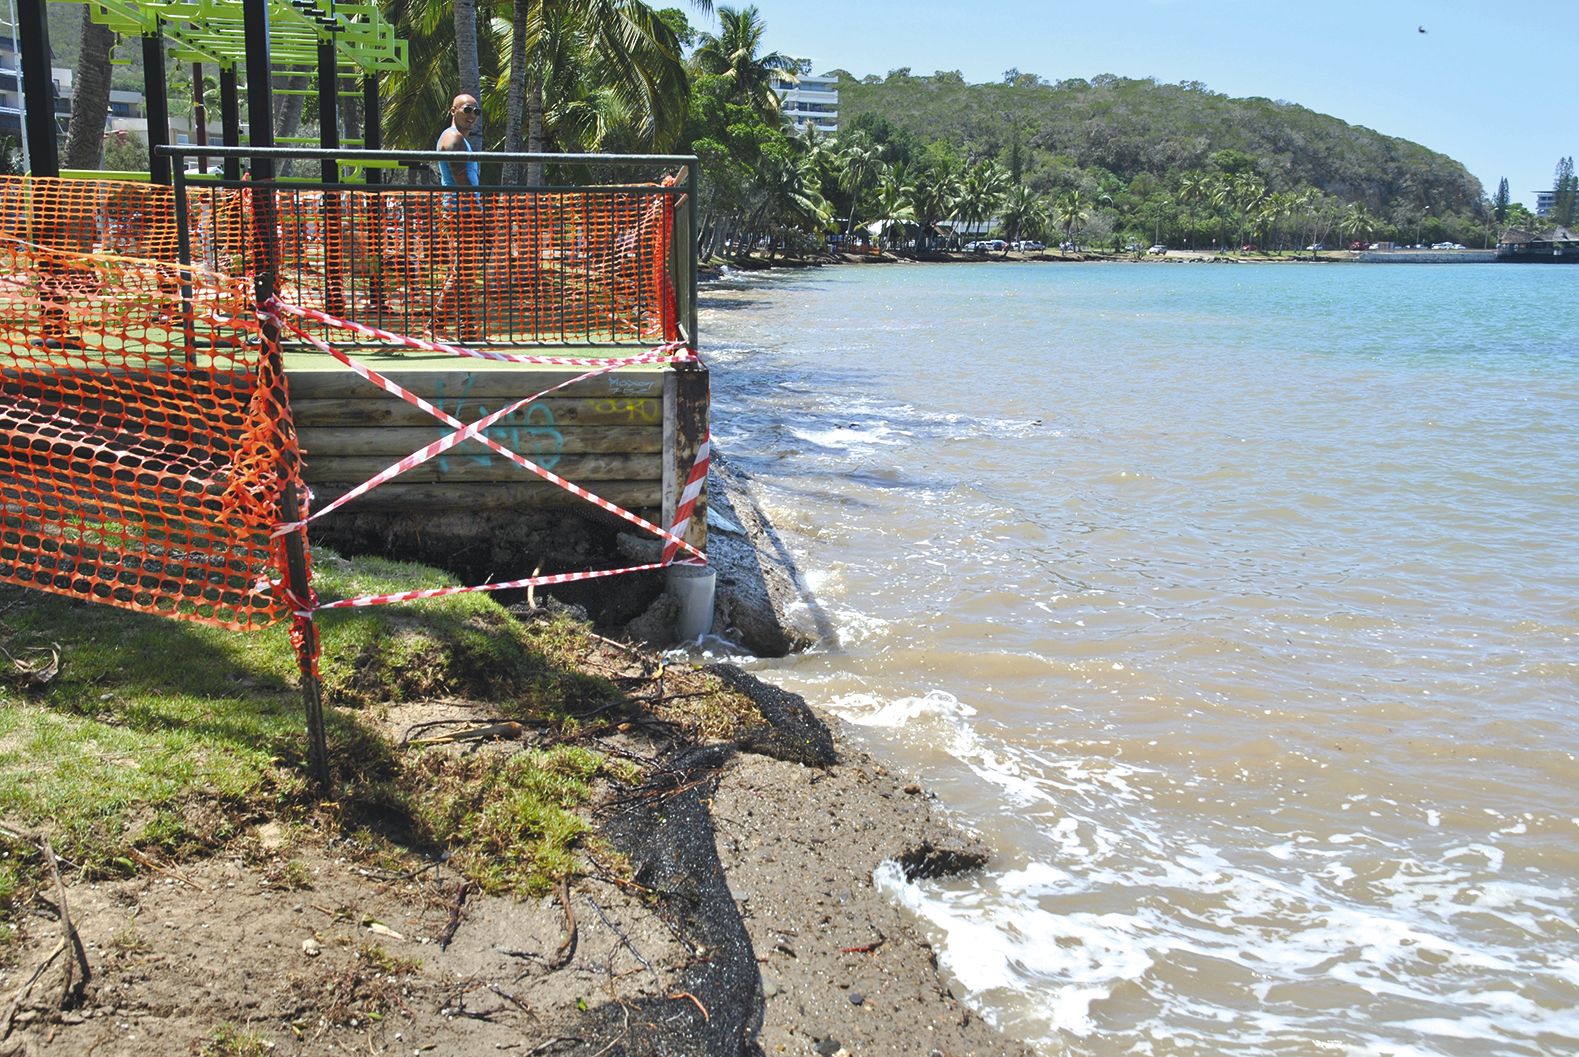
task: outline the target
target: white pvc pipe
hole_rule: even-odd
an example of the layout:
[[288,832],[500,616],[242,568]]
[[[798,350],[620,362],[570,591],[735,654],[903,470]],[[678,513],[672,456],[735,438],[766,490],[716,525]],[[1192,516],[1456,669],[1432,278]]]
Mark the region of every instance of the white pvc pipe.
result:
[[677,638],[684,642],[693,642],[710,632],[713,622],[716,573],[711,567],[676,564],[666,570],[666,589],[678,604],[676,627]]

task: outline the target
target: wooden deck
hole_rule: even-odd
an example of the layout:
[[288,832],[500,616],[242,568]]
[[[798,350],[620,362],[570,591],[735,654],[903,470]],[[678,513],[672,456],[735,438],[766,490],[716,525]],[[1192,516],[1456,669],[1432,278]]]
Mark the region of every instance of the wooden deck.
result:
[[[668,527],[676,503],[708,423],[707,371],[697,366],[633,365],[570,386],[512,413],[487,430],[488,436],[549,470],[614,503]],[[320,506],[453,429],[426,412],[370,384],[339,363],[318,353],[292,350],[285,357],[293,416],[305,456],[305,475]],[[461,511],[595,509],[583,499],[528,472],[474,439],[353,501],[346,510],[421,515]],[[531,366],[449,356],[362,350],[355,358],[466,424],[586,372],[590,368]],[[581,357],[627,357],[640,350],[602,347],[535,348],[520,351]],[[705,505],[692,520],[687,542],[705,545]]]

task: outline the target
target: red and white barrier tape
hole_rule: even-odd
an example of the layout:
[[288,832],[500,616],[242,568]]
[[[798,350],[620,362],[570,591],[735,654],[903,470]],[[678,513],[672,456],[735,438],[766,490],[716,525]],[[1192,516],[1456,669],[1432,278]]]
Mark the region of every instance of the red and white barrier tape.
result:
[[677,505],[674,522],[669,532],[661,557],[664,564],[671,562],[679,546],[685,545],[684,538],[693,512],[704,485],[710,461],[710,434],[703,438]]
[[609,363],[509,405],[469,425],[463,423],[384,376],[347,356],[328,344],[284,320],[279,320],[286,328],[345,365],[363,378],[458,429],[393,464],[314,513],[306,521],[279,525],[272,534],[277,537],[298,529],[411,469],[449,450],[468,439],[475,439],[525,469],[674,545],[680,546],[705,562],[702,552],[653,523],[540,466],[482,432],[499,420],[551,392],[634,363],[673,362],[689,359],[693,354],[676,355],[671,344],[638,356]]
[[[693,361],[697,354],[675,341],[638,355],[614,360],[522,356],[477,351],[403,336],[275,300],[259,311],[260,317],[276,322],[378,387],[410,403],[457,430],[383,470],[302,521],[276,526],[272,539],[305,528],[307,524],[413,468],[472,438],[477,440],[528,471],[660,537],[665,543],[659,562],[617,569],[555,574],[481,585],[448,587],[354,598],[318,604],[302,612],[300,600],[290,597],[298,616],[309,616],[314,609],[354,608],[467,593],[554,585],[664,568],[674,563],[674,555],[682,548],[695,556],[687,562],[706,565],[707,556],[683,538],[704,483],[710,459],[710,438],[704,436],[677,506],[674,525],[669,531],[555,474],[489,437],[483,432],[500,419],[554,391],[632,364]],[[280,316],[280,312],[418,348],[464,356],[555,366],[597,366],[589,371],[519,401],[468,425]],[[268,587],[279,588],[279,582],[269,581]]]

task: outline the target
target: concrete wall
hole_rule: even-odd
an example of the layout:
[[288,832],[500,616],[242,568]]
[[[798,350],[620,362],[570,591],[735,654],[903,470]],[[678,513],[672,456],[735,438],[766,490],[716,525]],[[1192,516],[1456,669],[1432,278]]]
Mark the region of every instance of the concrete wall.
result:
[[1362,251],[1356,254],[1355,260],[1373,263],[1490,263],[1496,260],[1495,249],[1476,250]]

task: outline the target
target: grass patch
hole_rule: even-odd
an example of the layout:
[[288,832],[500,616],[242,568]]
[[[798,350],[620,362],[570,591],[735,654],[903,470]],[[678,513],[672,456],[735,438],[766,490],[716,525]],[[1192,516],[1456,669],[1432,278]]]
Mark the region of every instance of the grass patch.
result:
[[405,776],[408,801],[418,828],[432,843],[455,849],[449,864],[489,892],[532,896],[545,894],[576,868],[575,849],[588,832],[588,823],[575,809],[588,798],[592,780],[604,770],[603,757],[582,748],[564,745],[512,756],[501,763],[476,756],[458,756],[431,750],[419,755]]
[[[450,851],[451,863],[487,891],[540,895],[573,871],[589,832],[581,812],[599,780],[626,783],[638,778],[629,764],[610,760],[569,742],[647,711],[691,736],[723,736],[758,717],[748,703],[699,672],[676,669],[649,680],[632,702],[614,681],[586,672],[586,658],[600,647],[584,626],[560,611],[518,623],[487,594],[458,595],[411,604],[325,612],[319,620],[332,761],[340,794],[335,804],[317,804],[305,776],[305,741],[296,662],[284,627],[240,633],[0,586],[0,642],[14,657],[31,647],[58,645],[60,673],[44,686],[0,683],[0,818],[47,833],[66,865],[89,879],[131,875],[155,861],[188,859],[234,845],[281,890],[308,888],[312,879],[290,851],[298,833],[336,831],[370,859],[411,864],[411,854]],[[440,748],[400,750],[380,725],[383,705],[442,696],[482,700],[493,715],[519,720],[564,742],[538,751],[464,753]],[[322,599],[440,586],[453,578],[431,568],[370,558],[348,561],[321,549],[316,553],[315,586]],[[13,907],[36,880],[36,849],[0,845],[0,920],[15,918]],[[651,677],[657,665],[616,651],[611,660],[606,642],[600,671],[635,670]],[[262,821],[283,827],[267,846],[255,836]]]
[[273,1045],[261,1034],[224,1022],[212,1030],[199,1051],[200,1057],[267,1057],[273,1050]]

